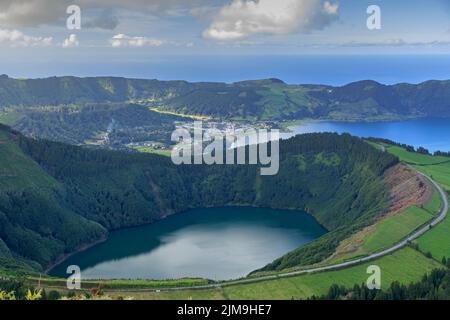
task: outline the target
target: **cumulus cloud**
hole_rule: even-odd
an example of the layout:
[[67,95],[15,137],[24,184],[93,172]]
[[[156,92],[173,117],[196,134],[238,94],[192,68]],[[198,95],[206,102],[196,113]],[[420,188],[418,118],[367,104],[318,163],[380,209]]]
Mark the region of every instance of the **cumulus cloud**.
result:
[[30,47],[43,46],[47,46],[51,45],[53,41],[53,37],[39,37],[31,36],[27,35],[20,31],[16,30],[0,29],[0,45],[4,45],[12,47]]
[[111,38],[111,46],[116,48],[121,47],[143,47],[147,46],[158,47],[164,44],[165,43],[163,40],[144,37],[134,36],[134,37],[123,34],[118,34]]
[[214,19],[209,28],[203,32],[203,37],[218,40],[238,40],[257,33],[284,34],[295,32],[307,32],[323,28],[338,18],[338,12],[339,8],[338,4],[330,1],[318,0],[279,0],[275,1],[271,0],[233,0],[231,3],[223,7]]
[[79,45],[79,41],[76,34],[72,34],[66,39],[65,39],[62,45],[63,49],[64,48],[78,47]]
[[[68,16],[64,13],[69,5],[76,4],[80,6],[82,10],[103,10],[107,11],[124,9],[139,12],[158,14],[168,14],[175,11],[184,9],[187,10],[193,7],[209,1],[209,0],[129,0],[80,0],[76,1],[70,0],[0,0],[0,27],[6,28],[33,27],[48,24],[52,24],[59,21],[63,21]],[[108,29],[114,29],[118,22],[118,18],[110,14],[103,14],[99,17],[85,21],[89,27],[94,27]]]
[[31,27],[46,23],[55,21],[56,17],[61,18],[61,15],[65,13],[65,9],[68,2],[64,0],[60,1],[46,0],[2,0],[0,3],[0,27],[12,28],[21,27]]

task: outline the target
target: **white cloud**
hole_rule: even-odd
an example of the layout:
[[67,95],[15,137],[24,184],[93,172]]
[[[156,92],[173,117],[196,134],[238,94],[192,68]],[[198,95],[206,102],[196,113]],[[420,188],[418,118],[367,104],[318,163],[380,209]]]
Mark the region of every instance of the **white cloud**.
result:
[[21,27],[29,27],[39,25],[46,22],[54,21],[56,17],[60,18],[64,16],[66,6],[65,5],[66,0],[61,1],[47,0],[0,0],[0,27],[6,27],[10,28]]
[[27,47],[46,46],[50,46],[53,41],[53,37],[39,37],[31,36],[27,35],[20,31],[16,30],[0,29],[0,45],[4,45],[12,47]]
[[326,13],[332,15],[337,15],[338,13],[339,5],[336,3],[332,3],[328,1],[325,1],[323,5],[323,7]]
[[244,38],[257,33],[284,34],[295,32],[306,32],[323,28],[338,18],[338,4],[330,1],[318,0],[261,0],[257,1],[253,0],[233,0],[230,4],[223,7],[213,21],[207,30],[203,32],[203,37],[219,40],[236,40]]
[[66,39],[65,39],[62,45],[63,49],[64,48],[78,47],[79,45],[79,41],[76,34],[72,34]]
[[60,26],[65,26],[64,21],[67,17],[65,13],[68,6],[74,4],[79,5],[84,13],[87,10],[106,10],[107,15],[102,13],[99,17],[86,20],[87,27],[92,27],[108,29],[113,29],[119,24],[119,18],[113,15],[113,11],[124,9],[142,13],[148,13],[158,15],[169,15],[175,12],[189,10],[185,8],[195,7],[207,3],[211,0],[104,0],[80,0],[76,1],[72,0],[0,0],[0,27],[7,28],[32,27],[58,22],[62,22]]
[[110,40],[112,47],[118,48],[116,47],[140,47],[149,46],[158,47],[164,44],[166,42],[162,40],[144,37],[137,37],[139,36],[134,37],[123,34],[117,34]]

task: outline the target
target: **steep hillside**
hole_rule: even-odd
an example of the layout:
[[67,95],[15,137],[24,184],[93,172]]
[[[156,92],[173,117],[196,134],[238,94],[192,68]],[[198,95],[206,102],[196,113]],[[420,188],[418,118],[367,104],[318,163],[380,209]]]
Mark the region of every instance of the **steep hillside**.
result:
[[122,147],[130,142],[151,141],[170,142],[170,137],[175,128],[174,122],[182,119],[176,116],[161,114],[152,111],[147,107],[141,105],[120,103],[102,103],[98,104],[88,104],[81,106],[76,106],[45,108],[40,108],[18,112],[13,128],[30,137],[37,137],[77,145],[93,143],[102,139],[108,134],[108,145]]
[[87,103],[123,103],[132,101],[183,114],[202,115],[232,119],[267,120],[298,119],[306,118],[343,120],[368,119],[388,119],[408,117],[450,117],[450,81],[429,81],[417,85],[409,84],[385,85],[372,81],[362,81],[339,87],[319,85],[289,85],[277,79],[238,82],[233,84],[217,83],[190,83],[183,81],[166,81],[130,79],[109,77],[87,78],[66,77],[24,80],[0,76],[0,108],[9,108],[15,110],[27,107],[68,105],[73,104],[79,105]]
[[282,142],[280,148],[280,173],[275,176],[260,176],[256,165],[198,166],[174,166],[168,157],[153,155],[137,154],[85,149],[53,142],[30,139],[1,126],[0,157],[0,256],[9,261],[28,261],[29,265],[45,267],[63,254],[71,252],[80,246],[94,242],[106,236],[108,230],[154,222],[168,215],[194,207],[236,205],[250,205],[307,210],[331,232],[297,252],[282,264],[272,266],[278,268],[317,262],[330,255],[344,237],[372,222],[374,218],[388,206],[388,189],[382,179],[383,173],[398,162],[395,157],[378,151],[359,139],[348,135],[324,134],[314,134],[301,136]]
[[166,97],[176,94],[182,94],[188,92],[196,86],[183,81],[173,81],[165,82],[154,80],[142,80],[111,77],[80,78],[74,77],[54,77],[42,79],[13,79],[3,74],[0,78],[0,96],[1,106],[38,106],[88,103],[103,102],[123,102],[133,99],[154,99]]
[[22,136],[1,127],[0,135],[0,260],[16,258],[35,261],[43,266],[60,254],[74,250],[79,246],[96,240],[106,236],[107,230],[97,223],[88,220],[77,214],[64,204],[64,199],[67,195],[64,186],[46,173],[44,169],[23,152],[19,146]]

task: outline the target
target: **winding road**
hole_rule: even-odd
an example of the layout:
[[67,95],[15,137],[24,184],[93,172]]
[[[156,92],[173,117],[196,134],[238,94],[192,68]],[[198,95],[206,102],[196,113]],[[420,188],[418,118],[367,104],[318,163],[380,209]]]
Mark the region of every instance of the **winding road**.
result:
[[430,177],[418,171],[414,167],[407,165],[430,181],[436,188],[440,194],[444,205],[443,206],[440,213],[435,219],[416,231],[400,242],[393,246],[385,250],[375,253],[363,258],[338,264],[295,271],[287,273],[236,280],[197,286],[154,289],[137,289],[109,290],[116,292],[120,291],[133,292],[151,292],[172,291],[209,289],[232,285],[252,283],[269,280],[271,280],[318,272],[340,269],[356,265],[376,259],[390,254],[406,246],[412,241],[418,238],[443,221],[446,217],[448,213],[449,207],[448,199],[446,194],[442,187]]

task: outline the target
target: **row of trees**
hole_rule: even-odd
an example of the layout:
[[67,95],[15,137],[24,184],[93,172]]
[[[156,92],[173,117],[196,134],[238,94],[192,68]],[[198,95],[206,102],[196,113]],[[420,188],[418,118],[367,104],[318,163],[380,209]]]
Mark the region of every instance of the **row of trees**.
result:
[[406,151],[426,155],[442,156],[446,157],[450,157],[450,152],[436,151],[432,154],[429,150],[421,146],[420,145],[417,149],[413,146],[396,142],[393,141],[388,139],[380,138],[368,138],[369,141],[378,142],[384,143],[401,147],[405,149]]
[[350,289],[335,284],[331,286],[327,294],[320,296],[315,296],[310,299],[315,300],[420,300],[424,299],[429,300],[450,300],[450,269],[447,268],[446,270],[440,269],[433,270],[430,274],[424,275],[422,279],[418,282],[405,285],[398,282],[393,282],[386,290],[369,290],[365,284],[357,285]]

